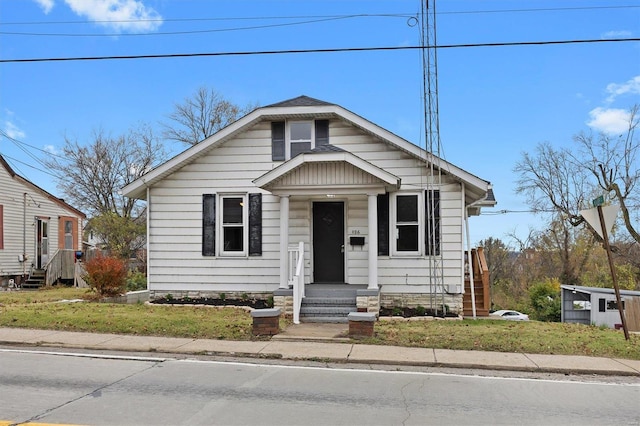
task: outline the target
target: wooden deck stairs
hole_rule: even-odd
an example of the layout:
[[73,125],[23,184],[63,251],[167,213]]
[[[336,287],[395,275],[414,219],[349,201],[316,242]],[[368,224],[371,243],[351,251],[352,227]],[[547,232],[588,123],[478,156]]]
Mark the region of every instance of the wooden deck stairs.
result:
[[[475,298],[476,317],[485,317],[489,315],[490,309],[490,293],[489,272],[487,263],[484,254],[484,249],[480,247],[471,250],[471,265],[474,280],[473,287]],[[463,299],[463,315],[466,317],[473,317],[473,309],[470,279],[470,275],[467,271],[465,274],[465,291]],[[465,262],[466,270],[469,270],[468,264],[469,258],[467,251],[465,254]]]

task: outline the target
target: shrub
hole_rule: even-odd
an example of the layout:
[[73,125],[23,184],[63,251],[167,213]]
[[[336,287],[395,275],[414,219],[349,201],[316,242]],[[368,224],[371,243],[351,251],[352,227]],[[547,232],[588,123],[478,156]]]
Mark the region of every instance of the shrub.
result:
[[145,274],[141,272],[137,271],[130,271],[127,276],[126,283],[126,290],[130,291],[147,290],[147,280]]
[[127,269],[125,261],[112,257],[99,255],[85,263],[86,275],[83,277],[92,289],[97,292],[99,296],[103,297],[116,296],[122,294],[126,291],[127,280]]
[[561,322],[561,308],[560,285],[558,279],[545,279],[530,286],[529,291],[530,302],[533,310],[533,319],[542,321]]

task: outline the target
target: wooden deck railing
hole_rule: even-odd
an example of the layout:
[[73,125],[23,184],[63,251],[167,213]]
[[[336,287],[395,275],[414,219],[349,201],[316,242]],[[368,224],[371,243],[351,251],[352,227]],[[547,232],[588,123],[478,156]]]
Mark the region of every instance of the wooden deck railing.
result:
[[45,266],[45,286],[51,286],[61,279],[74,279],[75,273],[75,250],[62,250],[58,249],[53,254]]

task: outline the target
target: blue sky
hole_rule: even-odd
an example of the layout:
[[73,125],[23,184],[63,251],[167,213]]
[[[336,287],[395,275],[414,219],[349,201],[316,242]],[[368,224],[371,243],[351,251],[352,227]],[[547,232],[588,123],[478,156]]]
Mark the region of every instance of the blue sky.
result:
[[[238,105],[265,105],[304,94],[340,105],[418,145],[424,146],[421,57],[418,50],[381,51],[88,61],[0,63],[0,128],[11,137],[47,152],[62,148],[65,136],[88,141],[96,128],[120,136],[143,121],[158,129],[176,104],[202,86],[211,87]],[[551,45],[445,48],[438,50],[438,88],[442,158],[492,183],[499,205],[471,221],[471,243],[492,236],[508,241],[510,232],[522,238],[545,222],[528,212],[524,200],[513,192],[516,178],[512,170],[524,151],[532,152],[539,142],[549,142],[553,147],[570,146],[572,136],[581,131],[619,132],[629,108],[640,101],[640,41]],[[16,59],[261,51],[369,47],[418,46],[421,34],[410,18],[420,13],[420,0],[332,0],[310,1],[275,0],[0,0],[0,60]],[[437,45],[590,40],[640,37],[640,0],[438,0]],[[0,138],[0,151],[17,172],[52,193],[61,196],[52,177],[28,154],[42,158],[44,152]],[[186,147],[168,144],[169,151],[176,153]]]

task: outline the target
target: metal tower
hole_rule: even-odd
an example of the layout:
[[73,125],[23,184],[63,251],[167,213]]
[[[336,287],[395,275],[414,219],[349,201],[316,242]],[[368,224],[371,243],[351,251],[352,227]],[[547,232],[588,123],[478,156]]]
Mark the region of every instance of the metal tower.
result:
[[431,297],[432,309],[434,304],[445,313],[445,303],[444,268],[440,237],[441,233],[440,229],[441,225],[439,220],[435,220],[435,215],[428,214],[440,211],[440,198],[439,194],[442,184],[441,166],[440,162],[441,154],[441,144],[439,128],[437,57],[436,22],[436,0],[421,0],[421,37],[423,72],[423,90],[425,134],[425,146],[427,153],[427,165],[429,169],[425,205],[426,213],[432,220],[427,221],[427,229],[425,235],[427,248],[432,247],[431,251],[427,250],[427,256],[429,260]]

